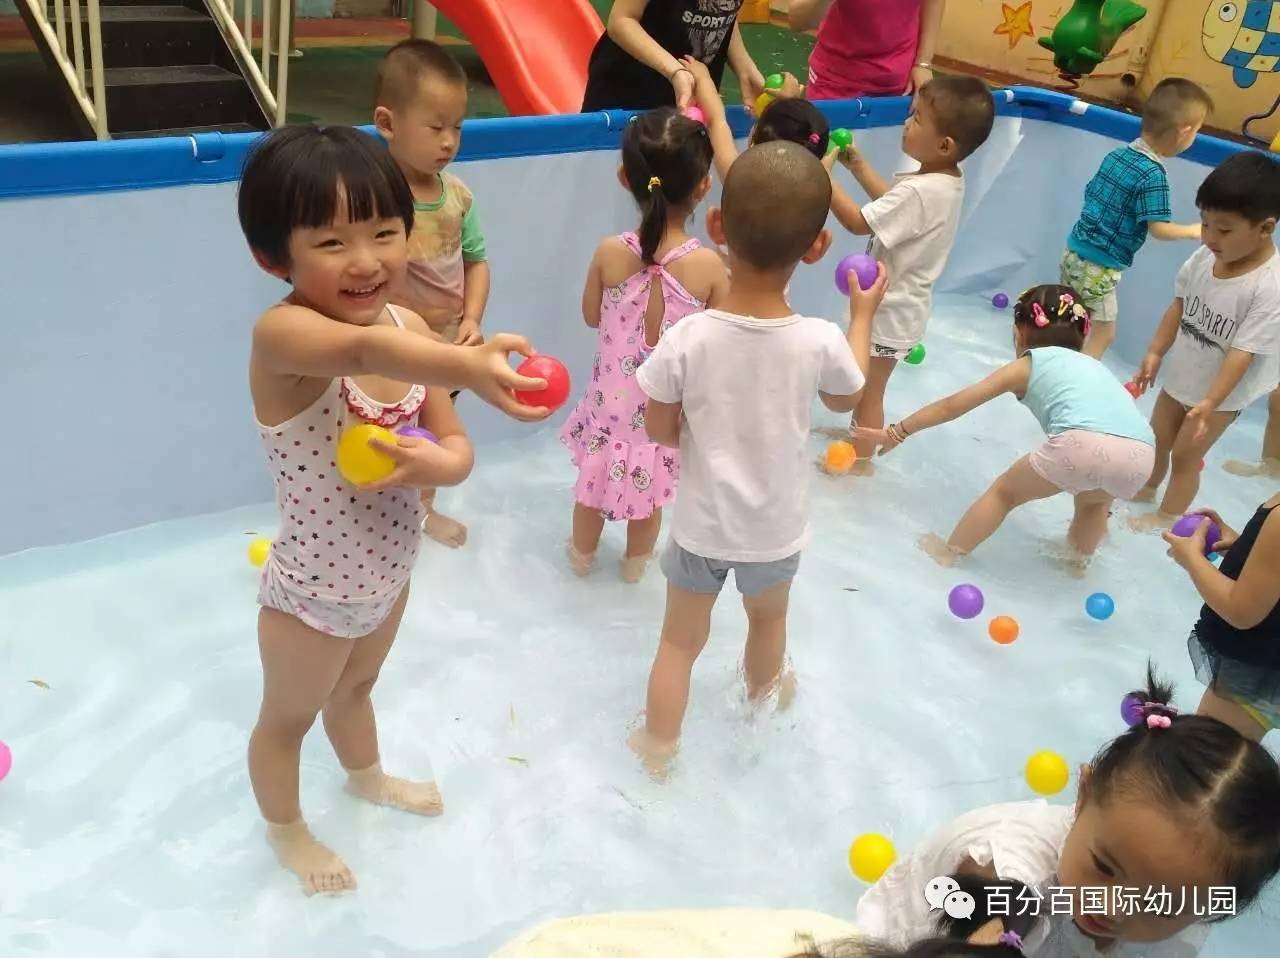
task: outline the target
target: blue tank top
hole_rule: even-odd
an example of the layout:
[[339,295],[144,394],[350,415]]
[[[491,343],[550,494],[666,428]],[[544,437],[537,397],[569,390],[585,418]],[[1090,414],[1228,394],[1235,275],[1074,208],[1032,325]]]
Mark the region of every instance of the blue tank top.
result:
[[1139,411],[1133,399],[1111,372],[1097,360],[1074,350],[1052,345],[1027,350],[1032,368],[1023,403],[1036,417],[1047,435],[1052,436],[1071,430],[1082,430],[1131,439],[1154,446],[1154,436],[1148,423]]
[[[1202,606],[1201,614],[1195,628],[1196,635],[1207,645],[1226,657],[1250,664],[1280,670],[1280,603],[1276,604],[1262,621],[1250,629],[1239,629],[1229,624],[1206,604]],[[1242,531],[1237,541],[1225,555],[1219,568],[1222,574],[1233,580],[1237,580],[1266,521],[1276,507],[1261,506]]]

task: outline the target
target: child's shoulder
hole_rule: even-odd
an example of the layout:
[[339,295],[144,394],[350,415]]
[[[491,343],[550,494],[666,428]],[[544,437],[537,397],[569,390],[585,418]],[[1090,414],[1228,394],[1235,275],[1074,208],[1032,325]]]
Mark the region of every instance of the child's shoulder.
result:
[[447,191],[466,207],[470,207],[474,200],[474,193],[458,175],[449,170],[444,170],[440,175]]

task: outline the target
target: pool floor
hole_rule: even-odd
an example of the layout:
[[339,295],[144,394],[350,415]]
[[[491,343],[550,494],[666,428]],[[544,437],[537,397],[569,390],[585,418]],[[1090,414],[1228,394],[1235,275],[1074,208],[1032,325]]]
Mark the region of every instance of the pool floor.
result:
[[[1071,510],[1065,497],[1020,509],[962,570],[941,570],[914,547],[922,532],[946,533],[993,477],[1041,439],[1035,421],[1008,396],[891,454],[873,479],[813,479],[813,537],[793,593],[790,644],[801,692],[789,713],[754,715],[744,706],[737,671],[745,620],[731,588],[716,608],[712,641],[697,667],[680,765],[666,786],[648,781],[622,743],[641,703],[663,609],[663,580],[655,567],[638,587],[617,580],[620,529],[609,529],[596,574],[578,581],[563,562],[574,474],[567,455],[548,429],[512,445],[481,447],[475,475],[460,489],[441,492],[440,507],[471,524],[471,542],[458,553],[425,544],[403,628],[375,693],[385,766],[398,774],[439,778],[447,814],[431,821],[363,804],[343,793],[341,771],[319,727],[303,745],[303,809],[316,834],[346,858],[361,884],[354,896],[306,899],[268,851],[246,777],[245,752],[261,689],[255,637],[256,574],[244,556],[252,536],[274,534],[275,511],[267,505],[149,527],[98,541],[0,558],[0,737],[12,747],[15,767],[0,787],[0,940],[4,956],[480,956],[546,917],[616,909],[735,906],[811,908],[850,918],[863,887],[847,870],[845,849],[859,832],[884,831],[902,850],[957,813],[985,803],[1033,798],[1020,771],[1032,751],[1055,749],[1075,767],[1120,730],[1119,699],[1141,679],[1148,656],[1179,683],[1179,705],[1193,709],[1202,690],[1192,679],[1184,642],[1200,603],[1158,538],[1130,533],[1118,521],[1084,582],[1069,579],[1053,557]],[[1009,358],[1007,317],[970,300],[947,303],[931,327],[925,365],[900,368],[890,386],[889,411],[894,418],[979,378]],[[1263,420],[1253,414],[1234,426],[1210,456],[1199,500],[1240,525],[1275,483],[1224,474],[1222,460],[1257,457]],[[1261,908],[1213,931],[1207,957],[1266,953],[1280,937],[1280,894],[1271,889]],[[946,592],[961,580],[981,586],[988,604],[982,617],[965,623],[947,613]],[[1017,618],[1022,636],[1003,648],[986,638],[986,621],[997,613]],[[1085,596],[1100,589],[1115,597],[1117,613],[1104,623],[1084,615]]]

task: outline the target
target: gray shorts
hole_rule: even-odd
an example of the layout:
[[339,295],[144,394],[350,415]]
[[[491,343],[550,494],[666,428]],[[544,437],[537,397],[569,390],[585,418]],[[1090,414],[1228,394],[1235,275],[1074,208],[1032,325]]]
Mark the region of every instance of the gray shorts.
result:
[[736,586],[741,595],[748,598],[760,594],[777,585],[793,580],[799,567],[801,553],[797,552],[788,557],[766,562],[751,562],[702,558],[686,550],[671,539],[660,560],[660,566],[669,583],[688,592],[700,594],[720,594],[730,569],[734,571]]

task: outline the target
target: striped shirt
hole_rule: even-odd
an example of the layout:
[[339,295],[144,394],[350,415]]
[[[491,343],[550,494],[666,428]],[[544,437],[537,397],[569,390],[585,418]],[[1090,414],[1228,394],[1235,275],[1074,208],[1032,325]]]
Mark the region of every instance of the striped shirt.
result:
[[1139,139],[1108,154],[1086,188],[1083,210],[1068,239],[1068,249],[1087,261],[1112,269],[1128,269],[1147,237],[1149,222],[1169,222],[1172,217],[1168,180],[1162,161],[1143,140]]

